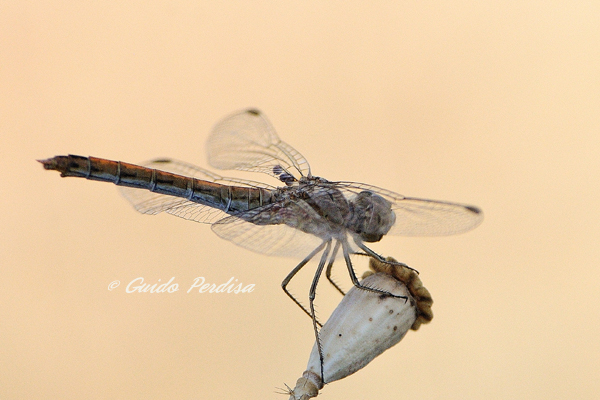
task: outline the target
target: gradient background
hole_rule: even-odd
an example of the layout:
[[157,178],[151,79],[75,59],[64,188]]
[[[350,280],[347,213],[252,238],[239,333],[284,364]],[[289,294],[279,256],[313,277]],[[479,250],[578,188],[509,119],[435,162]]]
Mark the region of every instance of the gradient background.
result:
[[[311,323],[278,286],[297,261],[254,254],[216,237],[207,226],[166,215],[151,217],[136,213],[111,185],[61,177],[45,170],[34,160],[69,153],[136,162],[166,155],[207,167],[204,144],[212,126],[223,116],[250,105],[264,110],[284,139],[308,158],[314,173],[332,180],[352,180],[380,186],[408,195],[470,203],[483,207],[485,223],[470,233],[448,238],[387,238],[371,247],[417,268],[435,300],[435,319],[353,376],[326,386],[321,397],[331,399],[500,399],[593,399],[600,393],[600,227],[600,3],[592,1],[426,2],[282,2],[124,1],[89,4],[78,1],[3,1],[0,5],[0,118],[2,162],[0,209],[0,398],[5,399],[195,399],[283,399],[274,388],[293,383],[303,373],[313,341]],[[232,277],[257,286],[250,295],[185,294],[187,287],[197,275],[219,284]],[[124,285],[140,275],[152,283],[175,277],[182,290],[174,294],[125,294]],[[327,285],[321,285],[317,300],[323,320],[341,298]],[[292,285],[293,293],[306,297],[314,263]],[[108,292],[107,285],[118,278],[123,286]],[[356,259],[356,271],[363,272],[367,260]],[[343,267],[335,274],[348,286]]]

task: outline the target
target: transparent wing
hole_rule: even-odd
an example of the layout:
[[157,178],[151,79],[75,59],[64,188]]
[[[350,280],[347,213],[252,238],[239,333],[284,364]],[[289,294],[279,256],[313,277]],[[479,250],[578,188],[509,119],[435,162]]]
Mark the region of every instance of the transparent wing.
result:
[[[285,204],[275,203],[238,215],[230,216],[219,221],[212,225],[212,229],[217,235],[242,247],[263,254],[288,257],[299,257],[304,258],[327,238],[329,234],[325,229],[327,224],[321,218],[309,205],[302,201],[286,201]],[[323,230],[314,234],[303,232],[300,225],[309,223],[314,227],[319,227]]]
[[267,173],[284,182],[298,180],[301,176],[310,176],[310,168],[308,162],[298,151],[279,139],[272,125],[259,110],[249,109],[234,114],[227,117],[216,125],[208,139],[207,146],[208,160],[211,166],[220,169],[231,169]]
[[[150,191],[126,187],[118,187],[122,194],[140,213],[153,215],[164,212],[186,219],[204,223],[212,223],[229,215],[220,210],[204,205],[193,202],[183,198],[154,193]],[[225,178],[203,169],[184,162],[170,159],[157,159],[141,164],[147,167],[216,183],[239,186],[252,187],[258,187],[272,190],[274,187],[263,183],[237,179]]]
[[406,197],[388,190],[365,184],[350,182],[338,182],[334,185],[343,192],[346,198],[350,199],[362,191],[368,191],[378,194],[391,203],[391,207],[396,216],[396,222],[388,233],[392,235],[415,236],[438,236],[451,235],[466,232],[478,226],[483,220],[483,212],[477,207],[463,204],[434,200]]

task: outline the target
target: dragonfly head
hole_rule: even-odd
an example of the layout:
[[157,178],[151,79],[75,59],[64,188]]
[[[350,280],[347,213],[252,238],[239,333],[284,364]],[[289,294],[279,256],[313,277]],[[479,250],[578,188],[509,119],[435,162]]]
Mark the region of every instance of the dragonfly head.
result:
[[395,214],[391,208],[391,203],[381,196],[368,191],[361,191],[352,202],[353,210],[353,214],[349,228],[361,237],[364,242],[377,242],[386,234],[387,234],[395,222]]

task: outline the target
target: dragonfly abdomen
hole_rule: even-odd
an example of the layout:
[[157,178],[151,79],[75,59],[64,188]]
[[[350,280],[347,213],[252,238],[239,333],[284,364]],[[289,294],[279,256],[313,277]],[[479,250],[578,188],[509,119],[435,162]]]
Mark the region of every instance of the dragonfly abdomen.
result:
[[58,156],[45,160],[39,160],[46,169],[59,171],[62,177],[79,177],[98,181],[111,182],[117,185],[148,190],[156,193],[185,198],[191,201],[217,208],[229,213],[249,210],[274,201],[274,194],[267,189],[224,185],[150,168],[122,162],[93,157],[86,157],[74,155]]

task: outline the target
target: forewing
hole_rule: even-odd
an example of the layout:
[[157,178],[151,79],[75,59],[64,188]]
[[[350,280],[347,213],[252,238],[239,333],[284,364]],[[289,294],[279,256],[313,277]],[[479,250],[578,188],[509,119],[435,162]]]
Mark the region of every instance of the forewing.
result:
[[[224,211],[190,201],[184,198],[155,193],[147,190],[125,187],[119,187],[122,194],[140,213],[153,215],[164,212],[186,219],[204,223],[211,223],[228,216]],[[258,187],[268,189],[276,189],[271,186],[263,183],[237,179],[225,178],[211,172],[184,162],[170,159],[157,159],[152,161],[140,164],[147,167],[190,177],[198,179],[222,184],[249,187]]]
[[469,205],[424,199],[406,197],[397,202],[392,208],[396,215],[396,222],[388,234],[404,235],[407,236],[439,236],[463,233],[475,228],[483,221],[483,213],[479,208]]
[[396,216],[396,220],[388,234],[408,236],[440,236],[458,234],[468,231],[478,226],[483,220],[483,212],[477,207],[463,204],[434,200],[406,197],[388,190],[365,184],[350,182],[339,182],[335,185],[343,191],[348,199],[363,191],[368,191],[378,194],[391,203],[391,207]]
[[297,179],[310,174],[310,168],[308,162],[298,151],[279,139],[272,125],[260,111],[252,109],[248,109],[229,116],[224,119],[215,126],[207,142],[207,152],[210,165],[219,169],[231,169],[267,173],[283,181],[286,177],[291,176]]

